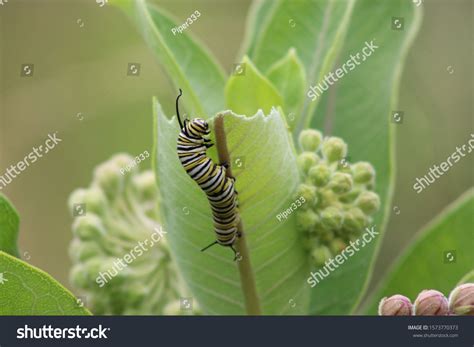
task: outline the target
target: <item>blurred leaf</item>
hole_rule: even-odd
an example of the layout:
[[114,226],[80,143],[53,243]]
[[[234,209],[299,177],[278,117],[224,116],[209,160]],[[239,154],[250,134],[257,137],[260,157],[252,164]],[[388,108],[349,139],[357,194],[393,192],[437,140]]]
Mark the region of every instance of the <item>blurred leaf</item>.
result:
[[189,113],[198,114],[202,117],[210,116],[223,109],[224,105],[224,95],[223,95],[225,76],[222,69],[203,45],[189,35],[190,27],[181,33],[173,34],[171,30],[179,25],[155,6],[147,4],[146,0],[110,0],[121,8],[132,17],[149,45],[155,53],[176,87],[176,94],[180,87],[187,96],[183,101]]
[[414,300],[423,289],[435,289],[441,291],[447,296],[456,285],[461,277],[474,268],[474,255],[473,251],[474,243],[472,230],[474,211],[474,189],[471,189],[440,213],[428,226],[423,229],[396,263],[393,269],[382,283],[376,294],[372,296],[368,314],[376,314],[378,303],[382,297],[398,294],[404,295]]
[[[261,112],[252,117],[238,116],[228,111],[224,113],[225,130],[232,163],[241,160],[242,166],[234,168],[233,173],[236,177],[236,188],[239,193],[240,212],[246,234],[252,264],[263,313],[268,314],[307,314],[309,288],[305,281],[309,270],[307,257],[296,231],[295,214],[291,215],[286,222],[278,222],[276,215],[291,205],[293,193],[299,181],[294,148],[286,128],[285,119],[274,109],[266,118]],[[165,230],[169,230],[168,239],[172,254],[186,282],[205,313],[210,314],[244,314],[244,304],[238,269],[231,250],[226,247],[215,246],[203,253],[199,250],[215,240],[211,212],[206,196],[187,174],[179,162],[176,150],[176,142],[179,131],[176,119],[168,121],[159,104],[155,101],[156,145],[155,169],[161,195]],[[217,157],[213,148],[207,151],[211,157]],[[296,307],[291,307],[292,299]]]
[[269,113],[272,107],[282,106],[283,102],[282,98],[278,92],[268,79],[259,72],[248,57],[244,57],[240,67],[237,67],[234,75],[229,78],[225,88],[226,106],[236,114],[251,115],[255,114],[261,108],[265,113]]
[[259,35],[262,31],[262,27],[266,24],[266,21],[273,9],[278,5],[278,1],[272,0],[253,0],[250,6],[246,24],[245,36],[240,49],[239,58],[246,54],[250,56],[253,56],[255,50],[256,42],[259,37]]
[[456,285],[457,286],[467,283],[474,283],[474,270],[471,270],[471,271],[464,275],[459,281]]
[[[342,45],[354,4],[354,0],[342,1],[312,1],[278,0],[274,4],[262,3],[257,12],[258,17],[263,23],[258,26],[262,30],[254,34],[256,37],[249,38],[250,45],[248,54],[262,72],[266,73],[270,67],[292,47],[294,47],[305,68],[307,82],[312,83],[320,80],[332,67]],[[306,98],[303,114],[295,128],[295,134],[299,133],[303,127],[308,126],[315,107],[314,103],[310,104]]]
[[83,307],[71,293],[49,275],[41,270],[30,265],[1,251],[0,252],[0,315],[90,315],[89,311]]
[[0,251],[3,251],[16,257],[20,257],[19,256],[17,245],[17,241],[19,228],[19,217],[17,212],[8,199],[2,194],[0,194]]
[[[396,109],[399,81],[405,57],[417,31],[421,17],[420,9],[405,1],[377,2],[377,7],[372,0],[359,0],[355,6],[347,37],[338,59],[336,66],[340,66],[363,48],[366,41],[374,40],[378,48],[370,56],[337,82],[321,95],[321,101],[312,127],[322,129],[326,135],[333,134],[342,138],[348,143],[350,163],[361,160],[370,162],[376,170],[376,185],[375,190],[380,196],[382,207],[373,220],[376,229],[381,235],[374,241],[365,247],[312,290],[312,314],[345,314],[354,310],[364,293],[372,271],[373,264],[386,224],[393,188],[394,126],[390,121],[391,110]],[[392,30],[390,24],[393,14],[404,18],[405,26],[403,31]]]
[[304,89],[306,85],[304,68],[298,58],[294,49],[290,49],[285,57],[273,64],[270,68],[267,74],[268,78],[278,90],[284,99],[284,110],[287,115],[293,112],[293,116],[289,120],[290,124],[297,122],[301,114],[299,108],[302,104],[305,93]]

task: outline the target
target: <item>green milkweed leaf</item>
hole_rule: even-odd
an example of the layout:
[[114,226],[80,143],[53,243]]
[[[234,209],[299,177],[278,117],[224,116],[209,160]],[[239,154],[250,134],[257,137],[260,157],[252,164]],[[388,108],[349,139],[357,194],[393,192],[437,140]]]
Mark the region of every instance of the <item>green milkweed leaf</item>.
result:
[[[229,111],[223,113],[227,141],[239,196],[240,209],[245,231],[258,293],[264,314],[305,314],[308,307],[308,286],[305,281],[308,271],[308,259],[295,228],[295,213],[281,223],[276,217],[278,213],[288,208],[292,202],[292,195],[299,182],[295,152],[283,117],[274,109],[266,118],[261,112],[252,117],[239,116]],[[179,131],[176,119],[170,121],[165,117],[159,104],[155,100],[155,171],[161,196],[166,203],[162,207],[164,226],[169,235],[168,239],[172,254],[184,279],[205,313],[210,314],[244,314],[244,304],[238,269],[231,250],[225,247],[215,246],[203,253],[199,250],[214,241],[211,211],[205,195],[187,174],[179,162],[176,150],[176,142]],[[215,158],[215,151],[210,150],[211,158]]]
[[176,23],[167,15],[155,6],[149,4],[144,0],[110,0],[114,4],[122,8],[134,21],[175,85],[176,89],[181,88],[187,96],[184,104],[190,113],[210,116],[224,108],[224,87],[225,75],[222,69],[215,61],[214,57],[206,50],[202,44],[190,36],[189,29],[181,33],[173,33],[171,29],[177,27]]
[[290,49],[286,55],[280,60],[274,63],[270,68],[267,74],[268,78],[282,95],[284,102],[284,109],[289,118],[287,119],[290,126],[297,123],[301,114],[300,111],[305,94],[305,90],[306,85],[304,68],[294,49]]
[[256,44],[263,27],[266,25],[266,21],[270,19],[270,14],[275,6],[278,5],[278,2],[273,0],[254,0],[251,4],[249,10],[247,18],[246,25],[245,36],[241,45],[239,55],[237,56],[241,57],[246,54],[253,57],[254,53]]
[[238,114],[251,115],[255,114],[261,108],[265,113],[269,113],[272,107],[283,106],[283,99],[279,93],[267,78],[263,76],[248,58],[244,57],[240,67],[229,79],[225,87],[226,106],[234,112]]
[[[248,34],[245,44],[248,48],[248,54],[258,68],[266,74],[269,68],[292,47],[295,49],[305,69],[307,83],[318,81],[331,69],[342,46],[355,1],[307,1],[280,0],[269,2],[265,1],[255,8],[247,29],[258,28],[262,30]],[[303,113],[298,122],[294,127],[294,134],[298,134],[303,128],[308,126],[317,104],[305,102]]]
[[[313,127],[323,130],[325,134],[333,134],[346,140],[349,150],[348,161],[355,162],[360,160],[370,162],[376,170],[376,190],[382,203],[380,211],[375,215],[374,224],[380,235],[373,241],[312,290],[312,304],[311,313],[316,314],[344,314],[354,311],[364,292],[369,280],[376,255],[386,224],[393,190],[394,124],[390,123],[391,111],[396,108],[399,81],[405,57],[417,31],[421,17],[420,9],[405,1],[377,2],[377,6],[370,0],[358,0],[354,9],[346,39],[339,55],[337,67],[349,60],[351,55],[361,51],[366,42],[373,40],[378,47],[373,53],[323,93],[313,121]],[[403,31],[392,30],[390,24],[393,13],[405,18],[405,26]]]
[[32,266],[27,263],[0,251],[0,315],[90,315],[90,312],[84,307],[84,303],[75,298],[71,293],[49,275],[41,270]]
[[18,232],[19,228],[19,217],[17,212],[8,199],[2,194],[0,194],[0,250],[17,257],[19,256],[17,245]]

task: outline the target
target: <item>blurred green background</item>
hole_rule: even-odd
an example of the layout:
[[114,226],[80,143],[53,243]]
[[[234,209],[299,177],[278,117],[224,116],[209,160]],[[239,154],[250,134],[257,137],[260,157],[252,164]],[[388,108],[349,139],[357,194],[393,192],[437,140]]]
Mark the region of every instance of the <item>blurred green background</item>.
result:
[[[11,0],[0,8],[0,174],[27,155],[33,147],[42,144],[49,133],[57,132],[62,141],[56,148],[31,166],[2,191],[12,200],[21,215],[20,246],[24,259],[46,271],[70,288],[68,274],[70,263],[67,252],[71,235],[70,226],[72,219],[65,203],[72,190],[89,185],[94,167],[119,151],[136,155],[152,147],[152,124],[151,97],[156,94],[168,115],[174,112],[175,91],[135,28],[121,12],[109,5],[101,7],[93,0]],[[463,159],[421,194],[416,194],[412,187],[416,178],[424,175],[432,165],[445,160],[458,146],[466,143],[473,130],[473,14],[473,0],[423,0],[424,16],[422,25],[405,63],[401,84],[398,110],[405,111],[403,123],[397,126],[396,183],[392,213],[374,273],[374,281],[384,275],[392,262],[413,237],[415,232],[464,191],[474,183],[473,155]],[[249,0],[226,0],[172,1],[155,1],[182,22],[197,9],[202,16],[187,29],[204,42],[227,71],[231,71],[243,38]],[[21,64],[34,63],[33,77],[20,77]],[[127,76],[128,63],[140,63],[140,76]],[[144,169],[151,167],[149,160],[139,165]]]

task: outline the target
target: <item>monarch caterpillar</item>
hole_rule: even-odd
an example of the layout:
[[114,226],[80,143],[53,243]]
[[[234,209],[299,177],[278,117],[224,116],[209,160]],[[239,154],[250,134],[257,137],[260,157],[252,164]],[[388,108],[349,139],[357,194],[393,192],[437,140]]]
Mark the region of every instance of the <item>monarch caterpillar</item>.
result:
[[227,163],[215,164],[206,154],[207,149],[213,146],[210,139],[206,138],[210,133],[208,124],[204,119],[197,118],[190,120],[186,118],[182,124],[178,104],[179,99],[182,95],[182,90],[179,88],[179,94],[176,99],[176,111],[179,124],[181,129],[177,140],[177,151],[179,159],[186,172],[200,187],[206,194],[212,211],[214,231],[217,237],[215,241],[201,250],[203,251],[216,244],[229,247],[233,250],[235,256],[234,261],[238,258],[239,253],[233,247],[239,235],[238,228],[239,217],[237,211],[237,201],[235,187],[235,178],[226,176]]

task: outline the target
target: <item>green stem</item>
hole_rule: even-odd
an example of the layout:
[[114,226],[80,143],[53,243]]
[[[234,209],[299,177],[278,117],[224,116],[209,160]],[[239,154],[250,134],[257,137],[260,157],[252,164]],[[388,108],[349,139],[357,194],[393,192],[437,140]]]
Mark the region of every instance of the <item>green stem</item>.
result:
[[[246,237],[241,219],[239,218],[239,222],[237,227],[240,235],[236,243],[236,248],[241,257],[239,261],[237,261],[245,304],[247,315],[260,315],[261,311],[259,298],[257,292],[255,279],[250,260],[250,256],[247,245]],[[229,165],[226,171],[226,177],[233,177],[230,165],[231,162],[227,146],[226,135],[224,129],[224,120],[223,115],[219,114],[214,121],[216,140],[216,146],[220,163],[228,163]]]

